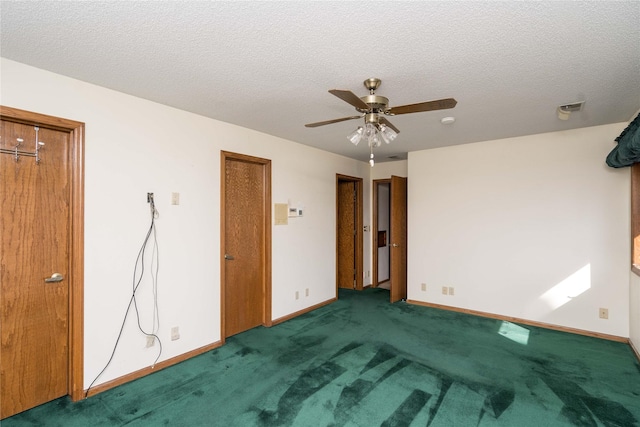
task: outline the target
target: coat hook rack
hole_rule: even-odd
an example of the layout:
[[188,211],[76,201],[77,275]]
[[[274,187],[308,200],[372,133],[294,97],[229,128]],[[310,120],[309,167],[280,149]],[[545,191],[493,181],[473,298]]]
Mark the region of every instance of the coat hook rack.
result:
[[39,140],[39,127],[34,125],[35,133],[35,144],[34,151],[32,152],[21,150],[20,148],[25,139],[21,138],[16,138],[17,143],[12,149],[0,148],[0,154],[8,154],[13,155],[16,162],[18,162],[20,156],[35,157],[36,164],[39,164],[41,160],[39,151],[44,147],[45,143],[40,141]]

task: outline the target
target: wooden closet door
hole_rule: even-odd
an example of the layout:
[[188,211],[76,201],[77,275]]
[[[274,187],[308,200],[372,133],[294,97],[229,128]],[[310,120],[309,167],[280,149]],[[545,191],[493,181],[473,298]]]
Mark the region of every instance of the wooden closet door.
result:
[[[1,363],[0,418],[4,418],[67,394],[69,381],[69,295],[70,201],[69,134],[62,131],[38,128],[38,140],[46,143],[40,150],[40,163],[34,157],[20,156],[17,162],[12,154],[0,153],[0,272],[1,340],[0,359]],[[19,149],[31,152],[35,151],[36,133],[34,126],[2,120],[0,147],[12,150],[19,138],[24,139]]]

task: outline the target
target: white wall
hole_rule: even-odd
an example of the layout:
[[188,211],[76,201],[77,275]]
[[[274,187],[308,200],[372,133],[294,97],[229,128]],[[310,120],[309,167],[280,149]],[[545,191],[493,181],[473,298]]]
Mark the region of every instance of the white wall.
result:
[[[153,191],[160,216],[156,223],[160,254],[159,289],[160,336],[164,347],[161,361],[220,340],[220,250],[219,230],[220,149],[272,159],[272,203],[295,202],[305,206],[304,217],[290,220],[290,225],[273,227],[272,266],[273,296],[272,318],[276,319],[335,297],[335,173],[370,179],[369,165],[264,134],[206,118],[3,59],[0,63],[2,105],[84,122],[86,126],[85,193],[85,389],[104,366],[110,355],[131,294],[134,262],[150,221],[146,194]],[[150,365],[156,357],[158,346],[148,349],[131,315],[112,365],[96,383],[102,383]],[[141,284],[139,304],[143,313],[142,325],[151,328],[151,308],[150,281]],[[370,218],[370,186],[364,186],[365,218]],[[365,266],[371,263],[370,238],[364,236]],[[170,341],[170,328],[179,325],[181,336],[179,341]],[[171,192],[180,192],[180,206],[170,206]],[[295,291],[310,288],[310,296],[294,300]]]
[[[629,337],[629,231],[629,169],[616,170],[605,166],[605,157],[614,146],[614,139],[627,124],[617,124],[421,151],[409,154],[408,206],[408,299],[430,302],[625,337]],[[609,320],[598,319],[598,307],[609,308]],[[442,295],[441,286],[455,287],[455,296]],[[421,291],[421,283],[427,283],[427,292]]]
[[630,333],[629,337],[636,351],[640,352],[640,277],[633,273],[631,273],[630,286]]
[[[393,175],[403,177],[407,177],[408,167],[408,160],[398,160],[398,161],[378,163],[371,169],[371,180],[384,179],[388,179]],[[397,141],[393,143],[402,143]]]

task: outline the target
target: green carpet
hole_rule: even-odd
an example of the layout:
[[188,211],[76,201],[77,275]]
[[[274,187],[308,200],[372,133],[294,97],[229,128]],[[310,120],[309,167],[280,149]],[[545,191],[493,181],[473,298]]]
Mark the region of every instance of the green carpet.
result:
[[225,346],[133,382],[76,403],[64,397],[2,421],[2,427],[42,425],[59,426],[460,426],[640,426],[640,365],[629,345],[402,303],[388,304],[388,290],[370,289],[362,292],[341,291],[337,302],[271,328],[257,328],[229,338]]

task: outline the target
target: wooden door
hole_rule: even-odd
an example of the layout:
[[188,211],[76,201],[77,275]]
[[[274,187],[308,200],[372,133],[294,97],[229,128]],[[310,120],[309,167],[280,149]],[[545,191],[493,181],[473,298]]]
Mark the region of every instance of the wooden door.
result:
[[353,177],[337,174],[336,180],[336,288],[343,288],[363,290],[363,215],[362,178]]
[[390,216],[391,230],[391,283],[390,300],[392,303],[400,300],[406,299],[407,295],[407,178],[391,176],[391,212]]
[[236,154],[223,152],[223,166],[222,195],[223,199],[222,220],[222,246],[223,328],[225,338],[260,325],[267,325],[271,322],[270,303],[271,298],[270,283],[270,161]]
[[[69,381],[69,327],[70,323],[69,304],[70,203],[69,132],[38,128],[38,140],[45,143],[39,153],[40,163],[34,157],[20,156],[17,162],[12,154],[0,153],[0,272],[1,294],[1,385],[0,418],[4,418],[67,394]],[[30,152],[35,151],[36,131],[33,126],[2,120],[0,148],[12,150],[20,137],[23,141],[18,149]],[[61,280],[46,282],[56,272]]]
[[338,193],[337,226],[338,230],[337,235],[337,266],[338,288],[356,289],[356,246],[356,195],[355,182],[351,181],[338,181]]

